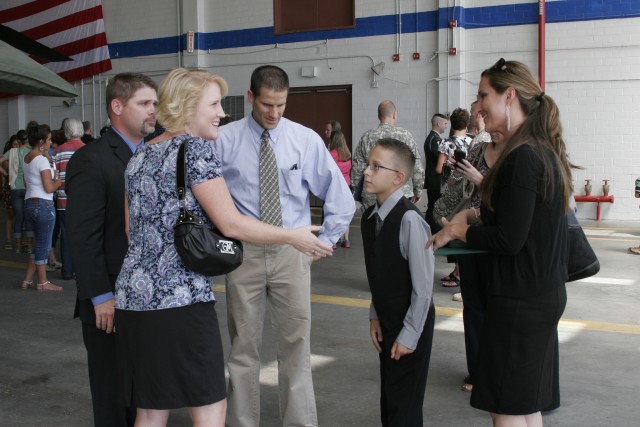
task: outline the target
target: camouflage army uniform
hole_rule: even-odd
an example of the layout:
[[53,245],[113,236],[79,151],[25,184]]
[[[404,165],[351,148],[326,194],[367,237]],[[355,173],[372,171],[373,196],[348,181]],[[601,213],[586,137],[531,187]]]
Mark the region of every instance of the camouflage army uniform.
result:
[[[414,196],[420,197],[424,182],[425,174],[420,155],[415,141],[410,132],[402,128],[387,124],[380,123],[375,129],[369,130],[363,134],[359,141],[353,156],[352,163],[351,180],[352,186],[357,186],[363,175],[365,167],[367,163],[369,153],[378,140],[384,138],[394,138],[408,145],[416,158],[412,176],[403,187],[404,195],[409,198]],[[374,204],[376,200],[375,196],[368,194],[363,188],[362,195],[362,204],[365,209]]]

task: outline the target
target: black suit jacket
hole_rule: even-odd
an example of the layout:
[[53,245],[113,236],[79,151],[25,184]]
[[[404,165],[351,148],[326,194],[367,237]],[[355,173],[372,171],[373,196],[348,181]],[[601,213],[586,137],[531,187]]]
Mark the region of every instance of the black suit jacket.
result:
[[425,183],[424,188],[431,190],[440,190],[440,174],[436,173],[436,168],[438,161],[439,154],[438,149],[438,143],[441,138],[439,134],[433,130],[431,130],[426,139],[424,145],[425,158],[426,162],[425,169]]
[[74,317],[79,317],[84,322],[95,324],[95,314],[91,298],[114,290],[115,282],[121,268],[128,246],[125,230],[125,215],[124,208],[125,189],[124,178],[126,166],[133,154],[126,143],[112,128],[104,136],[76,151],[69,161],[66,171],[65,189],[67,194],[66,222],[68,233],[69,248],[76,274],[78,291]]

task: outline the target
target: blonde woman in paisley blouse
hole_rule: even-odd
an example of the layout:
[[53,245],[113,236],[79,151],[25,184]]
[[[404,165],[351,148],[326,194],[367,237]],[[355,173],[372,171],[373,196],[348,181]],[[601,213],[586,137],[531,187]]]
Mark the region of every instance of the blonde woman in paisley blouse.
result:
[[123,356],[120,370],[127,404],[137,408],[136,426],[166,426],[170,408],[187,407],[194,425],[224,426],[226,410],[226,392],[223,355],[211,279],[186,269],[176,252],[173,242],[173,228],[178,216],[179,208],[176,190],[176,158],[179,147],[186,143],[186,207],[227,236],[260,244],[290,244],[307,255],[324,256],[331,254],[331,248],[320,242],[313,233],[321,227],[315,226],[288,229],[272,226],[242,215],[237,210],[227,189],[217,155],[210,141],[217,137],[219,122],[225,115],[220,101],[227,92],[227,84],[221,77],[202,70],[188,70],[179,68],[170,72],[159,88],[159,104],[155,115],[166,131],[140,148],[129,162],[126,172],[126,197],[130,244],[116,286],[115,300],[118,350]]

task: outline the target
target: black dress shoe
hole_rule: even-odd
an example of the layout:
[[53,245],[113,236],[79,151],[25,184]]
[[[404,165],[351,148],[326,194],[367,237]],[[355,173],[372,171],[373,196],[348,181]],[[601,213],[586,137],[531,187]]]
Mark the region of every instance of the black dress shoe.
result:
[[62,279],[65,280],[74,280],[76,278],[75,273],[74,275],[68,276],[62,276]]

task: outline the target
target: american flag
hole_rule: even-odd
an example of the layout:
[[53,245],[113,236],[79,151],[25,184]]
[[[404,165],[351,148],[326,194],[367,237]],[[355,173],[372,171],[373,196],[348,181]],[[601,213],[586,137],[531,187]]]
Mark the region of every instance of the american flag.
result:
[[22,33],[31,38],[72,58],[73,61],[46,63],[47,67],[68,81],[73,82],[112,69],[106,37],[103,17],[101,0],[1,0],[0,5],[0,23]]

